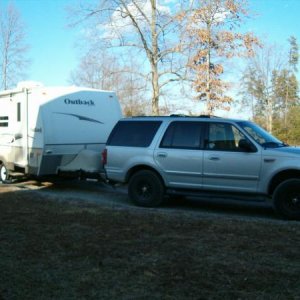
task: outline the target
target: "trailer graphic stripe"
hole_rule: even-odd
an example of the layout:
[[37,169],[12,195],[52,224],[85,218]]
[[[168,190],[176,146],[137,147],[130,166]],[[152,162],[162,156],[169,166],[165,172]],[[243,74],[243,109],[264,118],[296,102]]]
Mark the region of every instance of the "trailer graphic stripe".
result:
[[67,113],[55,112],[57,114],[67,115],[75,117],[79,119],[80,120],[87,121],[95,123],[105,124],[103,122],[83,116],[80,115]]

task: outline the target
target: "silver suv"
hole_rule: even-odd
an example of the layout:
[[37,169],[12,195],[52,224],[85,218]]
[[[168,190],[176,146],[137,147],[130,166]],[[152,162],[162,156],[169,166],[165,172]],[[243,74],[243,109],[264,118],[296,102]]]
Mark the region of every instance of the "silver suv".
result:
[[110,135],[103,156],[107,179],[112,182],[127,183],[129,196],[137,205],[152,207],[157,206],[163,201],[165,195],[202,195],[227,196],[240,199],[260,201],[271,200],[275,211],[285,218],[290,219],[300,219],[300,148],[288,146],[274,137],[252,122],[246,121],[203,116],[195,117],[169,116],[171,117],[135,117],[122,119],[116,125]]

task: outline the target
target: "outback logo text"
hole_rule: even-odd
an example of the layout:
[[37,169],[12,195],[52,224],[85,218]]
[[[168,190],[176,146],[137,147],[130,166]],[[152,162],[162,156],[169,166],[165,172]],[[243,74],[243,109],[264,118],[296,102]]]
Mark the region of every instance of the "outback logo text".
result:
[[95,104],[93,100],[84,100],[78,99],[74,100],[67,98],[65,98],[64,101],[65,104],[70,105],[80,105],[95,106]]

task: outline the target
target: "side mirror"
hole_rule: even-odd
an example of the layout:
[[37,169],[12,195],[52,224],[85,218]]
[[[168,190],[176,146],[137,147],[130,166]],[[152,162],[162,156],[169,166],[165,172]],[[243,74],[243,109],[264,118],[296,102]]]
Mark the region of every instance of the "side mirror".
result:
[[250,142],[250,141],[246,139],[242,139],[239,141],[239,145],[238,145],[240,149],[246,152],[256,152],[256,150],[255,146],[251,143]]

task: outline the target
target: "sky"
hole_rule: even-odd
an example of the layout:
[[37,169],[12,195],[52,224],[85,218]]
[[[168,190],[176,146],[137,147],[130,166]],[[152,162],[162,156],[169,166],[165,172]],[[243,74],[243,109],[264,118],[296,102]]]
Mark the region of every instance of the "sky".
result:
[[[30,46],[29,57],[31,61],[31,65],[27,71],[28,75],[24,80],[31,80],[40,82],[47,86],[61,86],[70,84],[70,73],[75,70],[80,61],[79,50],[75,45],[80,37],[79,28],[70,28],[68,25],[68,16],[66,7],[76,4],[79,0],[0,0],[0,10],[3,10],[10,1],[17,7],[26,26],[27,37],[27,41]],[[249,0],[250,8],[256,14],[255,18],[249,20],[244,24],[245,30],[254,32],[258,36],[266,39],[271,43],[281,44],[287,46],[286,42],[289,36],[294,35],[300,44],[300,0]]]

